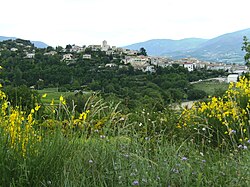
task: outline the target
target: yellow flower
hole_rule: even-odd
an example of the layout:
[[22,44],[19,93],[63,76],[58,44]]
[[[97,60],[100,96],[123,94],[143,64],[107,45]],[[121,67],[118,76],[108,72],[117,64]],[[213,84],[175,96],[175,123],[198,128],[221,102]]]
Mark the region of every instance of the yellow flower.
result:
[[83,112],[82,112],[79,117],[80,120],[84,120],[85,121],[87,117],[87,113]]
[[61,94],[59,101],[60,99],[60,103],[63,103],[61,104],[66,105],[66,102],[62,95]]
[[35,113],[35,110],[33,109],[31,109],[31,114]]
[[45,94],[42,95],[42,98],[46,98],[47,96],[46,92]]
[[59,102],[63,102],[64,100],[63,96],[61,95],[59,100],[61,101]]
[[36,104],[35,111],[38,111],[39,110],[41,106],[37,105]]
[[54,104],[54,99],[52,99],[50,105],[53,106]]
[[33,114],[29,114],[28,117],[28,122],[31,124],[33,120],[32,115]]
[[178,123],[177,128],[181,128],[181,125],[179,124]]

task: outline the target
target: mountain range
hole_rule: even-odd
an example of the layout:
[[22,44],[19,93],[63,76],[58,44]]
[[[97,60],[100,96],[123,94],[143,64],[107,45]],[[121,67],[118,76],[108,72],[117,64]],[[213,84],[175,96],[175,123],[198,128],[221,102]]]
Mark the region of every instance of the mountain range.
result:
[[[33,43],[35,47],[40,48],[45,48],[49,46],[45,43],[40,41],[31,41],[31,43]],[[6,40],[14,40],[18,38],[14,37],[10,37],[0,36],[0,42]]]
[[202,60],[214,62],[233,63],[244,63],[244,51],[241,50],[243,41],[243,36],[247,36],[247,38],[250,38],[250,28],[234,32],[221,35],[217,37],[211,39],[193,38],[188,38],[179,40],[163,39],[154,39],[143,42],[132,44],[124,47],[126,48],[136,50],[140,49],[142,47],[146,49],[148,55],[153,56],[164,56],[175,59],[190,57],[194,57]]

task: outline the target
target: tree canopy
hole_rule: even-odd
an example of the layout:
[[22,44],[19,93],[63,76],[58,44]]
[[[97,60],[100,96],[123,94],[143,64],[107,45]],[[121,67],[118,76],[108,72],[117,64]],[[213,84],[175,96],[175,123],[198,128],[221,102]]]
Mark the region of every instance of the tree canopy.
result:
[[139,53],[141,55],[147,56],[147,53],[145,48],[141,47]]
[[242,51],[243,49],[246,53],[244,57],[245,61],[247,66],[250,66],[250,43],[247,37],[245,35],[243,38],[243,44]]

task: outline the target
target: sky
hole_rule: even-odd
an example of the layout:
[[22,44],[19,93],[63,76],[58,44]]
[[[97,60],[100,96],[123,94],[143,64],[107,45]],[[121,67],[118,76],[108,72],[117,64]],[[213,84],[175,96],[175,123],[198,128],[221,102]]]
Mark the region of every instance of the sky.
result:
[[68,44],[84,45],[101,44],[103,40],[107,40],[108,44],[114,46],[123,46],[152,39],[180,39],[193,37],[210,39],[223,34],[245,29],[250,28],[249,14],[250,0],[0,0],[0,36],[16,37],[29,40],[37,41],[41,41],[51,46],[61,46],[65,47]]

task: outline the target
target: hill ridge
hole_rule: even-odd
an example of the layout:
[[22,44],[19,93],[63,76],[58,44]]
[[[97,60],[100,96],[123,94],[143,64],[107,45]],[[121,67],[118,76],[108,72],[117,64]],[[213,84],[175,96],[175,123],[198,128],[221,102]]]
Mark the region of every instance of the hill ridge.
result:
[[223,34],[219,36],[215,37],[211,39],[197,38],[195,37],[176,40],[170,39],[153,39],[142,42],[140,42],[123,47],[135,50],[144,47],[149,55],[154,56],[166,56],[174,59],[188,57],[194,57],[198,58],[202,60],[218,62],[231,63],[244,63],[244,53],[241,49],[243,40],[243,36],[250,38],[250,28],[237,31]]

